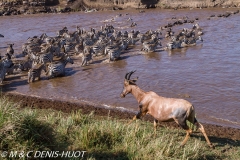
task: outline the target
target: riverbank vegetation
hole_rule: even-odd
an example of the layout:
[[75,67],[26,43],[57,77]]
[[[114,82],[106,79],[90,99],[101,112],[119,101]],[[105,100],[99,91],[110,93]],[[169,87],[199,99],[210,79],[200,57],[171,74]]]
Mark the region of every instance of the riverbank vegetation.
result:
[[159,159],[227,159],[235,160],[240,159],[240,142],[225,138],[209,137],[215,146],[215,149],[210,149],[207,144],[203,136],[199,133],[194,133],[187,143],[184,147],[180,147],[180,142],[185,138],[185,132],[181,129],[174,129],[167,127],[158,127],[156,138],[154,137],[153,130],[153,124],[149,122],[141,121],[140,120],[127,126],[127,120],[114,119],[108,116],[102,117],[97,116],[93,113],[85,115],[79,110],[71,113],[65,113],[50,109],[43,109],[21,108],[17,104],[10,101],[4,96],[0,100],[0,154],[4,151],[87,151],[83,159]]

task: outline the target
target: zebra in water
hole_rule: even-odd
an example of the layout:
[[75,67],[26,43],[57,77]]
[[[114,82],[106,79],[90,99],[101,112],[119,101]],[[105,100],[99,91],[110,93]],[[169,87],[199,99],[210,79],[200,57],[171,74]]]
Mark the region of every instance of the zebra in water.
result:
[[21,71],[28,70],[32,68],[33,62],[32,60],[26,60],[28,61],[25,60],[20,62],[17,64],[17,66]]
[[33,65],[33,69],[32,67],[28,72],[28,83],[30,83],[34,82],[36,78],[39,80],[40,80],[41,76],[40,78],[42,70],[44,70],[46,73],[46,68],[44,64],[38,64],[34,66]]
[[119,59],[123,49],[123,45],[121,45],[117,48],[111,49],[108,51],[109,61],[110,62],[111,61],[115,61]]
[[40,58],[39,54],[32,52],[31,52],[28,54],[28,58],[33,61],[33,62],[38,64],[39,62],[40,64]]
[[142,47],[141,51],[151,52],[154,52],[156,49],[158,44],[160,47],[162,46],[160,40],[157,40],[156,42],[152,44],[153,43],[148,44],[150,43],[143,43],[143,49]]
[[39,59],[38,57],[39,60],[39,63],[43,63],[44,64],[53,62],[53,58],[54,56],[52,52],[47,53],[37,54],[39,55]]
[[75,44],[73,43],[67,42],[64,46],[64,53],[67,53],[71,50],[75,48]]
[[64,76],[65,74],[65,68],[67,63],[71,63],[72,64],[74,63],[72,59],[71,59],[69,55],[65,55],[60,61],[61,62],[55,63],[51,63],[48,65],[46,75],[49,75],[48,79],[49,78],[51,78],[60,76]]
[[[101,38],[92,46],[92,49],[95,56],[104,55],[105,49],[106,46],[109,42],[105,41]],[[110,40],[110,44],[111,42],[112,44],[112,40]]]
[[13,74],[14,69],[15,67],[13,61],[12,62],[10,54],[7,53],[6,56],[2,61],[3,64],[5,68],[5,73],[9,75],[9,74]]
[[95,41],[91,38],[85,38],[83,41],[83,46],[85,47],[86,46],[90,46],[94,45]]
[[6,72],[4,64],[1,62],[0,63],[0,84],[2,84],[4,79],[5,79]]
[[129,33],[128,32],[128,37],[131,38],[137,38],[137,37],[140,32],[141,31],[137,31],[133,30]]
[[81,66],[85,66],[89,64],[90,62],[91,60],[92,62],[92,58],[93,50],[90,46],[86,46],[83,51],[82,62]]
[[83,40],[82,38],[76,46],[75,44],[75,54],[78,55],[84,50],[83,41]]
[[184,39],[186,44],[188,45],[186,46],[192,46],[196,45],[196,44],[198,41],[203,42],[203,40],[201,36],[194,36],[196,37],[186,38]]
[[64,33],[68,33],[68,30],[66,26],[64,28],[58,31],[57,32],[57,36],[61,37],[61,35],[62,37]]
[[172,50],[173,49],[177,49],[182,48],[187,46],[186,42],[185,44],[185,39],[184,38],[179,40],[174,39],[170,42],[166,44],[166,48],[165,46],[164,50],[168,50],[168,49]]
[[109,63],[111,61],[115,61],[119,59],[121,54],[121,50],[123,49],[117,48],[119,49],[114,49],[110,50],[108,54],[109,56]]
[[12,57],[14,53],[13,45],[15,44],[8,44],[9,46],[7,49],[7,54],[8,54]]

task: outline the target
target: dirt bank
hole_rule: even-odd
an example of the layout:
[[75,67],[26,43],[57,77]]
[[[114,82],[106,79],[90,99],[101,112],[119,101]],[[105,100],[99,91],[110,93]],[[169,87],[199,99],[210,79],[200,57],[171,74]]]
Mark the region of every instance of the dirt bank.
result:
[[[121,119],[129,119],[133,117],[134,113],[129,112],[116,109],[105,108],[100,106],[94,106],[87,104],[83,104],[85,103],[79,104],[70,102],[60,101],[55,101],[47,99],[45,99],[37,97],[33,97],[16,94],[5,93],[4,95],[10,99],[14,102],[19,103],[20,106],[23,107],[37,108],[44,109],[51,108],[57,110],[68,113],[77,110],[81,109],[83,114],[90,114],[93,110],[95,114],[101,116],[109,116]],[[240,129],[224,127],[208,124],[204,124],[206,131],[210,137],[225,138],[231,139],[234,141],[239,141],[240,139]],[[179,127],[174,123],[161,123],[160,125],[166,126],[177,127]],[[152,117],[148,116],[147,116],[143,118],[145,119],[143,120],[149,120],[153,121]]]
[[9,1],[3,0],[0,4],[0,16],[18,15],[23,14],[51,13],[60,13],[80,11],[89,12],[101,10],[118,10],[131,8],[140,9],[156,8],[169,9],[194,8],[222,7],[226,8],[233,7],[240,7],[240,0],[181,0],[124,0],[15,0]]
[[215,7],[240,7],[240,0],[160,0],[112,0],[78,0],[85,4],[85,5],[97,8],[113,7],[117,7],[125,9],[126,8],[172,8],[176,9],[181,8],[200,8]]

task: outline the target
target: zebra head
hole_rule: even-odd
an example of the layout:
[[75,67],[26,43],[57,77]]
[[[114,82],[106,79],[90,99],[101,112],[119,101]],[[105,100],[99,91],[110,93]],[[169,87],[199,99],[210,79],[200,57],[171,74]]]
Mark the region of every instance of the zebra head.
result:
[[74,62],[72,58],[68,55],[66,57],[66,61],[72,64],[74,64]]
[[15,43],[11,44],[6,44],[9,45],[10,48],[12,48],[14,44]]
[[200,37],[199,35],[197,40],[201,41],[202,43],[203,41],[203,40],[201,36]]

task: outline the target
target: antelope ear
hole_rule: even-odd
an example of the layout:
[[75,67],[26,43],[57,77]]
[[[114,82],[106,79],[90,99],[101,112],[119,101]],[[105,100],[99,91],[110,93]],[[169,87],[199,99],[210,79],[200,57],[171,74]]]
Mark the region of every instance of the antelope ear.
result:
[[136,83],[136,82],[138,79],[138,77],[136,78],[132,80],[130,80],[134,83]]

